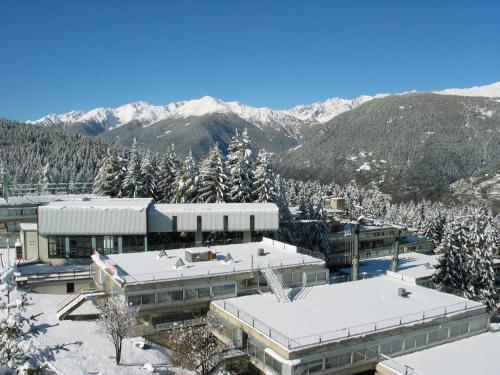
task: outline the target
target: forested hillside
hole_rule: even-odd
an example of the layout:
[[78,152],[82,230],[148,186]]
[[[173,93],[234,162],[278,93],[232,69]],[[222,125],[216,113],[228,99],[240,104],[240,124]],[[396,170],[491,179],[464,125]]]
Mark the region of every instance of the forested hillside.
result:
[[326,124],[320,125],[315,133],[305,137],[301,146],[284,153],[280,159],[281,171],[285,176],[306,180],[319,180],[326,183],[332,181],[343,184],[353,180],[363,184],[373,183],[397,198],[436,198],[446,192],[448,185],[459,179],[470,177],[477,171],[500,159],[500,103],[486,98],[462,97],[431,94],[408,94],[372,100],[352,110],[339,115]]
[[62,130],[4,120],[0,120],[0,161],[10,180],[15,183],[39,183],[45,173],[50,175],[54,182],[85,182],[92,181],[98,169],[109,143],[96,138],[90,138],[79,135],[75,135]]

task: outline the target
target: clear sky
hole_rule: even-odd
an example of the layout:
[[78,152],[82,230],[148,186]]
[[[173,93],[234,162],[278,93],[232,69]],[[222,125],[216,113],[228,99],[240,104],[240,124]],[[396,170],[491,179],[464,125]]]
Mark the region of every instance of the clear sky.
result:
[[488,84],[500,80],[500,1],[371,0],[367,1],[271,1],[242,1],[77,0],[1,0],[0,5],[0,117],[23,120],[76,109],[86,110],[100,106],[116,106],[138,100],[159,104],[209,95],[226,100],[237,100],[255,106],[286,108],[337,96],[349,98],[364,94],[413,90],[421,91]]

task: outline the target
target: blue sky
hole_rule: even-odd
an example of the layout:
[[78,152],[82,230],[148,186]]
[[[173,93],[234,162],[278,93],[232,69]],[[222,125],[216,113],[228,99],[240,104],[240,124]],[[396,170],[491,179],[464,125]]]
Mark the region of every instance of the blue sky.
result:
[[238,100],[251,105],[286,108],[335,96],[351,98],[363,94],[474,86],[500,81],[500,2],[496,1],[301,1],[170,1],[84,0],[39,1],[3,0],[0,4],[0,117],[23,120],[76,109],[89,109],[100,106],[116,106],[138,100],[159,104],[209,95],[226,100]]

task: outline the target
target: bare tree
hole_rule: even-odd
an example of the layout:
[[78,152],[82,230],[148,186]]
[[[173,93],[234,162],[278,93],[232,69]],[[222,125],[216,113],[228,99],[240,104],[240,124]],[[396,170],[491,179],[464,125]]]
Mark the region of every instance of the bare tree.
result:
[[116,364],[120,365],[122,346],[122,342],[124,338],[130,335],[137,322],[138,314],[137,309],[127,305],[125,302],[115,296],[109,298],[105,305],[103,306],[101,314],[97,321],[101,333],[107,336],[112,342],[114,346],[116,357],[115,355]]
[[167,340],[167,344],[173,352],[171,359],[174,365],[179,366],[193,370],[200,375],[206,375],[221,361],[225,352],[233,347],[230,343],[223,343],[212,335],[213,331],[217,331],[221,332],[224,328],[220,321],[213,313],[210,312],[206,315],[199,319],[200,325],[188,325],[180,323],[176,324],[173,329],[168,332]]

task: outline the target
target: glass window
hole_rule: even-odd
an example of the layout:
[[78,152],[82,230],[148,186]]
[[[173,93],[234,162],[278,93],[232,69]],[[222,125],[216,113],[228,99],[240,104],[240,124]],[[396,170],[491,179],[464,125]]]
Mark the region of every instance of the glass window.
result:
[[416,338],[416,346],[418,347],[426,345],[427,341],[426,339],[426,335],[424,332],[423,334],[417,335]]
[[65,256],[65,237],[63,236],[48,236],[48,254],[49,258],[64,258]]
[[308,364],[306,363],[302,363],[298,365],[294,368],[294,375],[303,375],[307,374]]
[[405,350],[406,350],[410,349],[415,348],[416,344],[416,336],[412,336],[405,338]]
[[279,374],[283,373],[282,372],[282,364],[273,357],[266,353],[265,354],[265,363],[276,372]]
[[332,356],[334,357],[330,357],[326,358],[325,363],[325,369],[334,368],[339,366],[339,357],[337,356]]
[[255,217],[254,215],[250,215],[250,230],[253,231],[255,230]]
[[202,288],[198,288],[198,298],[206,298],[210,296],[210,287],[206,287]]
[[439,341],[446,340],[448,337],[448,327],[443,327],[438,330],[438,339]]
[[347,352],[349,353],[345,353],[338,356],[339,358],[339,367],[342,366],[344,366],[351,363],[351,352]]
[[475,320],[470,323],[470,331],[477,331],[485,328],[486,326],[486,321],[482,320]]
[[228,284],[224,285],[224,294],[231,294],[235,293],[235,284]]
[[428,343],[432,343],[438,341],[438,330],[433,331],[429,332],[428,337]]
[[86,258],[91,256],[92,252],[92,240],[90,236],[70,236],[70,258]]
[[202,231],[202,218],[201,216],[197,216],[197,231]]
[[174,291],[170,292],[171,296],[171,300],[174,301],[182,301],[183,299],[183,291],[181,290],[177,290],[179,291]]
[[357,350],[353,351],[353,354],[352,359],[353,363],[356,362],[361,361],[365,359],[365,351],[364,349],[362,350]]
[[464,323],[459,326],[459,331],[460,335],[464,335],[468,333],[468,325],[469,327],[468,323]]
[[366,359],[369,359],[378,358],[378,346],[376,345],[371,347],[370,347],[366,349]]
[[146,295],[142,295],[142,303],[143,305],[150,304],[154,304],[155,302],[155,294],[144,294]]
[[140,305],[141,303],[141,296],[128,296],[128,301],[129,305],[134,306]]
[[323,361],[321,360],[317,360],[309,362],[309,374],[314,373],[322,371],[323,365]]
[[173,232],[177,232],[178,228],[177,223],[177,216],[173,216],[172,219],[172,230]]
[[450,327],[450,337],[454,337],[459,336],[460,332],[459,330],[459,326],[458,325]]
[[228,215],[224,215],[223,218],[223,229],[224,231],[228,231],[229,230],[228,227]]
[[123,253],[127,253],[144,251],[144,236],[142,235],[129,235],[125,236],[122,236],[122,241]]
[[197,299],[198,298],[197,289],[185,289],[185,298],[186,300],[190,300]]
[[171,302],[170,301],[170,292],[161,292],[157,293],[157,303]]

